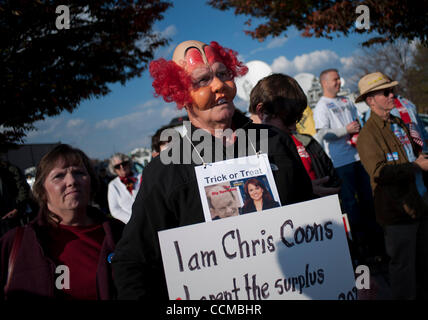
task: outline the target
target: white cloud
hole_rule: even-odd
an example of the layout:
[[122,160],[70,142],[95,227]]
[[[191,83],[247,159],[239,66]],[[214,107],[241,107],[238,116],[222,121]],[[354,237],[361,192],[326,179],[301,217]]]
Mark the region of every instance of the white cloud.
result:
[[276,57],[271,65],[273,72],[285,73],[291,76],[294,76],[299,73],[306,72],[318,75],[323,70],[329,68],[335,68],[339,70],[340,74],[346,78],[353,74],[353,66],[354,58],[353,56],[345,57],[341,57],[333,51],[329,50],[315,50],[315,51],[297,56],[290,60],[283,56]]
[[72,118],[68,115],[59,116],[45,119],[34,123],[36,130],[30,131],[25,138],[26,143],[50,143],[59,141],[73,145],[79,146],[84,144],[93,129],[85,120],[78,118]]
[[[159,38],[171,38],[177,34],[177,29],[175,25],[170,25],[163,30],[161,31],[154,31],[154,34]],[[152,39],[141,37],[136,43],[137,47],[144,51],[147,50],[148,46],[152,43]],[[167,47],[161,47],[160,50],[161,54],[158,55],[162,56],[166,56],[174,49],[175,45],[170,45]]]
[[144,115],[147,111],[140,111],[132,113],[126,115],[110,119],[105,119],[100,121],[95,124],[95,128],[98,129],[115,129],[119,127],[124,126],[129,128],[130,125],[134,123],[144,119]]
[[272,40],[267,44],[266,48],[270,49],[275,48],[277,48],[283,46],[286,41],[287,43],[288,38],[284,37],[280,38],[276,38]]
[[253,55],[259,52],[265,51],[271,49],[282,47],[287,41],[289,39],[286,37],[280,37],[270,40],[265,46],[261,46],[257,48],[250,51],[250,55]]
[[298,56],[294,59],[296,66],[299,71],[303,71],[305,69],[313,70],[318,68],[329,63],[338,59],[338,55],[335,52],[328,50],[317,51],[319,50],[304,55]]
[[150,100],[149,100],[134,108],[134,109],[138,110],[142,110],[155,107],[161,105],[162,103],[161,99],[159,98],[155,98]]
[[148,101],[137,107],[137,111],[111,119],[106,119],[99,121],[95,124],[95,128],[98,129],[117,130],[123,128],[130,130],[132,129],[139,130],[143,124],[151,124],[159,127],[166,122],[161,120],[170,120],[175,117],[185,114],[185,110],[177,110],[174,103],[167,104],[160,99],[153,99]]
[[171,105],[167,106],[162,109],[161,116],[164,119],[171,119],[176,117],[181,116],[186,114],[186,111],[184,109],[180,110],[176,109],[175,104],[173,106]]
[[328,67],[332,67],[336,66],[341,63],[339,56],[334,52],[330,50],[317,50],[312,52],[303,54],[299,56],[296,56],[292,61],[288,60],[285,56],[281,56],[275,59],[274,60],[271,66],[273,72],[279,72],[294,75],[301,72],[308,72],[319,71],[319,69]]
[[28,139],[32,139],[43,136],[49,136],[53,134],[59,130],[63,127],[63,123],[64,123],[63,119],[56,117],[52,118],[47,118],[44,120],[38,121],[34,123],[34,126],[38,129],[29,132],[26,137]]
[[354,58],[352,57],[342,57],[341,59],[340,57],[340,62],[341,62],[344,69],[346,70],[350,70],[353,66],[354,62]]
[[[168,46],[158,48],[155,54],[156,59],[161,58],[170,59],[173,51],[178,44],[178,43],[171,42]],[[157,32],[159,36],[159,37],[166,38],[173,38],[178,32],[177,27],[174,25],[170,25],[163,30],[159,32]]]
[[290,60],[284,56],[280,56],[274,59],[271,65],[273,72],[283,73],[292,76],[305,72],[313,74],[318,77],[320,72],[328,68],[335,68],[339,70],[339,75],[345,79],[346,87],[351,90],[356,90],[356,82],[360,79],[355,79],[355,72],[354,65],[355,55],[359,55],[356,51],[351,56],[341,57],[335,52],[330,50],[317,50],[297,56]]
[[171,25],[167,27],[162,31],[160,32],[161,36],[166,37],[171,37],[177,34],[177,29],[175,25]]
[[74,128],[82,126],[85,122],[85,120],[78,118],[74,119],[70,119],[67,123],[66,126],[68,128]]
[[271,69],[275,72],[288,74],[295,73],[295,67],[292,61],[290,61],[284,56],[280,56],[275,59],[274,60],[271,66]]

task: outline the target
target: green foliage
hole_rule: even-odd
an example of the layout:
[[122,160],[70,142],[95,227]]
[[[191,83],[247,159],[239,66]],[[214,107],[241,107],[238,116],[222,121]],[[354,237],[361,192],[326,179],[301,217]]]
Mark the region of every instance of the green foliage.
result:
[[[21,141],[34,122],[60,113],[64,110],[71,112],[79,105],[82,100],[105,95],[109,92],[108,84],[118,82],[124,84],[127,80],[140,75],[152,58],[154,50],[158,47],[167,44],[168,40],[153,31],[152,26],[155,21],[163,18],[162,13],[170,7],[171,3],[159,0],[125,1],[42,1],[26,1],[10,0],[0,2],[0,87],[0,104],[1,108],[0,127],[0,145]],[[56,26],[56,20],[60,15],[55,12],[58,5],[67,5],[70,10],[70,28],[58,30]]]

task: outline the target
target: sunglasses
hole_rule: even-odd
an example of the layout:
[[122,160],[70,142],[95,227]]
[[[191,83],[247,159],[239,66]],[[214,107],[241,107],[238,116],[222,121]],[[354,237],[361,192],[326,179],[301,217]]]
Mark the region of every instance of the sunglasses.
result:
[[389,97],[389,96],[391,93],[394,94],[394,89],[392,88],[388,88],[381,90],[377,91],[372,95],[374,95],[382,93],[385,97]]
[[394,94],[394,89],[392,88],[388,88],[383,90],[383,95],[386,97],[388,97],[391,93]]
[[120,163],[113,166],[113,167],[115,170],[119,170],[121,166],[124,167],[128,165],[129,165],[129,161],[124,161]]

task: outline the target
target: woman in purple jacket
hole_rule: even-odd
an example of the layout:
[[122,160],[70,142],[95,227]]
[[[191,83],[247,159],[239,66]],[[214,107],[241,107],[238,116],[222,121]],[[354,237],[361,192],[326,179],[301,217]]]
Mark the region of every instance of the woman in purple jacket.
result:
[[42,158],[38,166],[33,192],[41,208],[36,219],[26,226],[13,229],[0,239],[0,299],[43,298],[90,300],[115,298],[115,289],[113,284],[110,262],[115,246],[121,235],[123,224],[115,219],[109,220],[98,210],[88,205],[97,185],[96,176],[87,157],[81,150],[62,144],[52,150]]

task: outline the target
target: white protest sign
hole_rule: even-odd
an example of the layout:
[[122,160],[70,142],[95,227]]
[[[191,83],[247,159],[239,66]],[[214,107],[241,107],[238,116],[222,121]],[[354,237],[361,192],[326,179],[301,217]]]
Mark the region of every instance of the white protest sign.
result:
[[254,206],[250,210],[250,195],[246,195],[244,186],[249,183],[258,185],[262,191],[264,207],[270,208],[280,206],[280,202],[278,193],[267,154],[256,155],[220,161],[205,165],[195,167],[195,171],[198,183],[199,191],[206,221],[210,221],[218,219],[256,211]]
[[337,194],[319,199],[267,210],[259,214],[251,214],[233,217],[215,222],[197,224],[158,232],[166,279],[170,299],[217,299],[240,300],[279,299],[338,299],[342,296],[352,295],[356,298],[355,281]]

